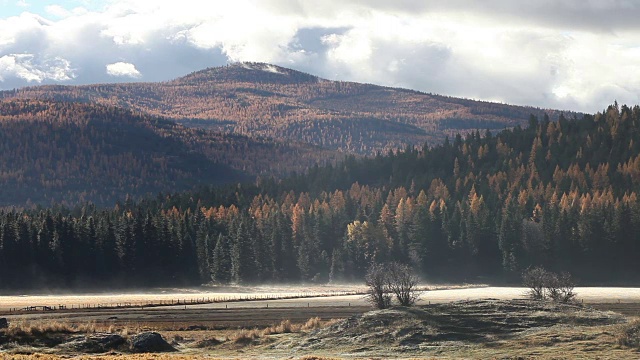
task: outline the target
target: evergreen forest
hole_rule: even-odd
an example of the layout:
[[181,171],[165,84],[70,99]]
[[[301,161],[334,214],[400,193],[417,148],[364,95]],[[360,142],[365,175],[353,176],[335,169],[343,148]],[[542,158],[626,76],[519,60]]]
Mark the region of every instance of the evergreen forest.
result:
[[412,265],[426,280],[437,281],[517,282],[522,271],[531,265],[541,265],[553,271],[569,271],[582,283],[632,283],[640,274],[640,142],[640,107],[613,105],[600,113],[551,121],[546,117],[531,116],[528,125],[494,133],[476,131],[446,139],[441,145],[384,152],[364,159],[347,155],[341,163],[315,166],[304,173],[281,179],[262,177],[251,183],[217,186],[173,194],[163,193],[138,201],[128,199],[106,209],[89,203],[80,206],[1,210],[0,215],[0,285],[3,289],[50,286],[54,287],[196,285],[206,283],[235,283],[360,281],[371,263],[395,260]]

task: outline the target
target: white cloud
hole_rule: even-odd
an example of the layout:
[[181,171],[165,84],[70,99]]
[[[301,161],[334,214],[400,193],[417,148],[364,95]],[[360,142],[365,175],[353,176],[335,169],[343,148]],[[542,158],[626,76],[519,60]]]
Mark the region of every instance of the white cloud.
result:
[[51,15],[60,18],[64,18],[69,16],[73,13],[59,5],[53,5],[49,5],[45,7],[46,12]]
[[[44,17],[28,13],[0,20],[0,58],[3,64],[1,89],[31,82],[50,83],[62,80],[77,83],[141,80],[166,80],[209,66],[222,65],[230,61],[263,61],[296,68],[329,78],[407,87],[428,92],[538,106],[598,111],[616,99],[621,103],[640,103],[640,79],[629,75],[640,73],[640,2],[628,0],[587,1],[581,0],[515,2],[511,0],[489,0],[480,2],[469,0],[332,0],[320,1],[278,0],[240,0],[224,2],[204,2],[197,0],[108,0],[100,10],[70,9],[54,4],[47,7]],[[56,65],[39,59],[66,59],[67,66]],[[30,61],[14,54],[33,54]]]
[[0,82],[8,78],[21,79],[29,83],[33,82],[40,83],[46,80],[50,80],[58,82],[62,82],[72,80],[75,76],[70,64],[68,61],[62,58],[58,58],[39,60],[32,54],[11,54],[0,57]]
[[136,68],[134,64],[122,62],[118,62],[106,65],[106,71],[108,75],[116,77],[140,78],[142,75]]

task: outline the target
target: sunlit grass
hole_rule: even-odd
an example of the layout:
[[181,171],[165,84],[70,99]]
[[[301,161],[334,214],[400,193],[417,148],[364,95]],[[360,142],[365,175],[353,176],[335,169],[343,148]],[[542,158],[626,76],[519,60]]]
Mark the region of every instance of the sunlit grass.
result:
[[102,331],[107,332],[110,328],[99,328],[94,321],[79,323],[72,323],[67,321],[57,320],[35,320],[31,321],[25,320],[12,321],[8,328],[4,332],[8,337],[27,336],[40,336],[53,333],[61,333],[65,334],[76,333],[94,333],[97,331]]
[[636,318],[628,323],[620,325],[615,333],[617,343],[624,346],[633,348],[640,349],[640,318]]

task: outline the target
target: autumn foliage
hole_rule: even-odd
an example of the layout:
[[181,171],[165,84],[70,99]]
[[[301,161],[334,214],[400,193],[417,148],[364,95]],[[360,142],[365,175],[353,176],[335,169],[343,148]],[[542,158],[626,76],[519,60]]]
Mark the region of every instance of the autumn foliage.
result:
[[186,125],[243,135],[265,137],[291,142],[302,142],[355,154],[373,154],[426,143],[441,143],[445,137],[459,133],[466,134],[476,129],[503,129],[526,123],[531,113],[541,118],[546,114],[552,119],[557,119],[559,115],[557,111],[462,99],[374,85],[340,81],[331,81],[293,70],[262,63],[238,63],[232,65],[202,70],[168,82],[150,83],[106,84],[79,86],[43,86],[0,92],[0,98],[35,98],[94,103],[127,108],[172,119]]
[[427,279],[469,281],[477,278],[517,282],[523,270],[538,265],[556,273],[579,274],[581,282],[634,281],[640,274],[636,263],[640,255],[640,159],[640,108],[614,105],[598,114],[552,122],[532,117],[528,128],[517,128],[495,134],[474,132],[465,138],[458,136],[432,148],[414,149],[366,159],[349,157],[337,165],[310,168],[307,173],[279,180],[265,178],[253,184],[203,188],[195,191],[153,197],[140,202],[124,201],[108,209],[92,206],[0,212],[0,281],[6,288],[44,282],[68,286],[98,279],[100,284],[125,283],[130,285],[214,283],[362,281],[371,263],[400,262],[410,264]]
[[293,171],[301,172],[311,165],[332,162],[343,155],[301,144],[286,144],[274,141],[184,127],[166,119],[146,115],[120,108],[102,105],[31,100],[0,100],[0,150],[2,157],[0,164],[0,206],[26,206],[64,204],[70,206],[85,202],[111,206],[127,196],[138,198],[146,195],[154,196],[159,193],[193,189],[200,186],[250,180],[256,176],[283,176]]

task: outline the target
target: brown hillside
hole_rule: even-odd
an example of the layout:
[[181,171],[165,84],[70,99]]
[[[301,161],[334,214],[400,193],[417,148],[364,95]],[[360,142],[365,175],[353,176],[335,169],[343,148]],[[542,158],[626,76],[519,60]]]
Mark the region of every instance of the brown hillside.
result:
[[112,204],[128,195],[136,197],[161,192],[173,192],[192,189],[197,186],[249,180],[254,175],[282,175],[294,171],[300,172],[322,159],[335,160],[343,155],[305,145],[287,144],[261,139],[189,128],[158,117],[135,113],[130,110],[102,105],[34,100],[3,100],[0,106],[0,206],[61,203],[71,205],[85,201],[91,201],[97,204]]
[[263,63],[237,63],[229,66],[205,69],[168,82],[89,85],[85,86],[41,86],[0,93],[1,98],[48,98],[61,100],[88,101],[131,108],[151,114],[168,117],[189,126],[207,128],[254,136],[261,136],[290,141],[299,141],[360,154],[369,154],[395,148],[443,141],[445,136],[477,129],[500,129],[526,123],[531,114],[541,117],[546,113],[554,120],[558,115],[558,111],[454,98],[401,89],[349,82],[331,81],[293,70]]

